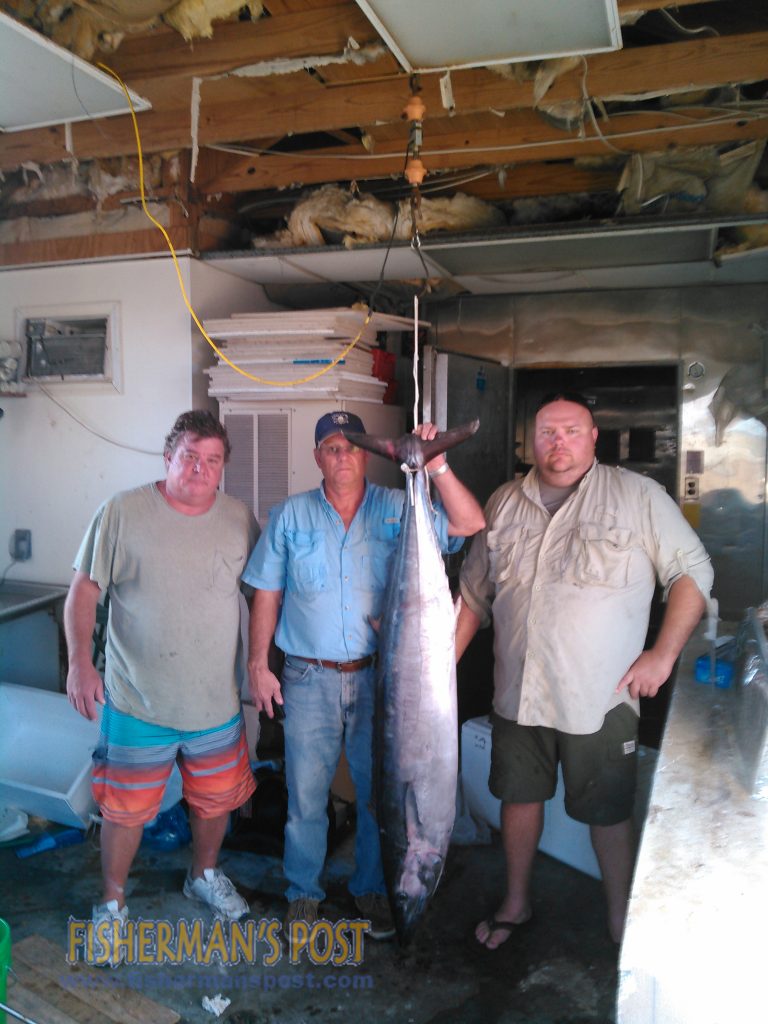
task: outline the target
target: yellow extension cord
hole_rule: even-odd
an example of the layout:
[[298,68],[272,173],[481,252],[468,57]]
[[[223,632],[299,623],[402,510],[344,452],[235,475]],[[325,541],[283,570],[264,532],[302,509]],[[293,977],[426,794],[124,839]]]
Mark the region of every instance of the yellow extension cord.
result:
[[210,337],[203,327],[188,298],[174,247],[166,230],[151,214],[146,203],[144,183],[143,158],[140,135],[136,116],[129,91],[120,76],[113,69],[100,62],[97,66],[112,76],[119,84],[127,99],[133,124],[139,161],[139,178],[141,201],[143,211],[150,221],[161,231],[173,259],[183,300],[196,325],[207,342],[220,359],[238,373],[251,380],[274,387],[295,387],[319,378],[337,366],[357,344],[372,318],[372,312],[369,308],[365,320],[356,337],[328,365],[306,377],[290,381],[274,381],[249,373],[227,357]]

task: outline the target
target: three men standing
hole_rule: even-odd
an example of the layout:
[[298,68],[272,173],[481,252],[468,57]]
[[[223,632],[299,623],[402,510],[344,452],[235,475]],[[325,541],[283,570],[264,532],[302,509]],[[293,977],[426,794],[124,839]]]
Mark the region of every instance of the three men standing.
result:
[[[289,803],[284,862],[289,906],[285,921],[316,921],[324,892],[320,880],[326,853],[328,791],[344,744],[356,793],[355,870],[348,884],[359,913],[370,920],[372,938],[392,935],[372,799],[375,631],[399,530],[404,494],[366,481],[367,453],[349,443],[341,431],[366,433],[360,418],[339,410],[319,418],[313,455],[323,477],[321,487],[289,498],[273,510],[267,530],[249,557],[259,529],[245,506],[217,490],[230,445],[223,427],[209,413],[184,413],[165,441],[166,480],[118,495],[99,509],[80,548],[64,616],[70,655],[69,700],[88,719],[105,703],[93,785],[102,813],[103,902],[94,908],[94,921],[126,920],[125,883],[146,822],[156,815],[172,765],[179,756],[186,798],[192,810],[193,863],[183,891],[234,920],[248,907],[215,864],[229,815],[253,790],[236,687],[240,578],[256,589],[250,620],[249,678],[253,703],[270,717],[283,705]],[[456,646],[459,658],[480,625],[496,622],[491,791],[502,800],[502,836],[507,864],[506,893],[497,911],[475,929],[478,942],[493,950],[531,916],[530,877],[543,822],[543,803],[555,793],[558,762],[564,774],[567,813],[588,824],[605,885],[611,935],[621,939],[634,855],[632,825],[639,698],[657,693],[701,615],[712,584],[712,567],[699,539],[661,487],[641,475],[596,464],[597,429],[585,398],[571,393],[546,396],[536,415],[533,469],[524,480],[499,487],[483,511],[440,454],[426,466],[439,494],[434,523],[443,551],[453,551],[480,529],[463,569]],[[91,661],[91,637],[99,593],[111,594],[105,692]],[[668,607],[654,647],[642,651],[656,578],[664,586]],[[280,682],[268,667],[272,639],[287,656]],[[424,439],[435,437],[436,427],[426,423],[415,431]]]

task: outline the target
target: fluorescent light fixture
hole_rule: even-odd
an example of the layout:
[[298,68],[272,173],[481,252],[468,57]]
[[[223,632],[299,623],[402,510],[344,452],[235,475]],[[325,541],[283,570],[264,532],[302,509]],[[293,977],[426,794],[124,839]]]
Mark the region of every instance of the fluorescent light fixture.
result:
[[408,73],[440,71],[620,49],[622,44],[616,0],[468,0],[460,4],[449,0],[357,0],[358,4]]
[[[106,73],[0,11],[0,131],[11,132],[128,113],[128,104],[120,85]],[[136,112],[152,108],[150,103],[129,90]]]
[[520,234],[507,238],[464,241],[422,238],[422,251],[453,276],[460,274],[488,274],[640,265],[711,260],[717,229],[706,225],[687,229],[683,227],[673,230],[658,228],[651,224],[640,229],[619,228],[602,231],[532,233],[527,237]]

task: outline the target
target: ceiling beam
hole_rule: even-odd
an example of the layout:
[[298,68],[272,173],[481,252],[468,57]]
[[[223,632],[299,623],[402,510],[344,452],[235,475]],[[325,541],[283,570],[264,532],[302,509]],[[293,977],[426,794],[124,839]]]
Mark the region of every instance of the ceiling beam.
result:
[[[490,201],[509,201],[521,198],[534,198],[614,191],[618,185],[621,169],[616,167],[596,168],[584,168],[576,166],[570,162],[564,161],[553,163],[535,163],[515,165],[507,169],[506,174],[500,177],[497,172],[457,185],[456,190]],[[425,184],[425,194],[429,197],[429,178]]]
[[[468,132],[455,132],[448,117],[425,128],[422,158],[428,170],[458,169],[490,164],[498,166],[552,160],[571,160],[586,156],[603,156],[611,154],[619,158],[630,153],[663,151],[671,145],[709,145],[768,138],[768,117],[750,121],[736,114],[728,121],[712,121],[712,112],[702,106],[682,109],[614,115],[600,124],[600,136],[591,124],[585,124],[583,138],[576,132],[569,134],[549,124],[533,111],[510,111],[494,127]],[[288,182],[308,185],[337,180],[360,180],[402,175],[405,128],[402,142],[382,142],[373,154],[364,153],[362,146],[317,150],[308,155],[299,153],[248,157],[208,150],[201,153],[196,183],[198,190],[212,194],[280,187]]]
[[716,2],[716,0],[617,0],[617,6],[620,15],[625,13],[644,12],[672,7],[679,7],[707,3]]
[[[585,86],[590,96],[606,99],[617,96],[673,93],[677,91],[708,88],[735,81],[747,82],[768,78],[768,32],[734,36],[691,40],[594,55],[588,59],[586,82],[581,68],[556,80],[546,97],[551,103],[581,98]],[[275,134],[279,123],[287,134],[374,124],[378,121],[399,121],[409,90],[406,77],[396,79],[298,91],[275,79],[255,83],[248,101],[226,102],[226,113],[221,105],[228,82],[211,82],[209,94],[204,89],[200,126],[200,142],[222,141],[225,131],[231,140]],[[482,70],[468,70],[451,74],[456,114],[533,107],[533,83],[507,79]],[[437,75],[422,76],[422,97],[427,106],[426,127],[431,117],[444,116]]]
[[264,0],[263,6],[268,10],[271,15],[276,16],[287,13],[301,11],[305,11],[322,7],[333,6],[339,0]]
[[376,31],[356,4],[344,4],[248,22],[217,23],[212,39],[195,39],[194,44],[186,42],[179,33],[167,28],[151,33],[125,39],[118,50],[105,61],[139,92],[143,83],[173,76],[202,77],[224,73],[238,67],[275,60],[301,58],[310,55],[325,56],[343,52],[351,36],[361,47],[379,40]]
[[[157,253],[167,255],[167,247],[159,231],[155,227],[144,230],[105,233],[101,235],[85,234],[75,237],[59,238],[0,244],[0,266],[4,267],[27,264],[80,261],[116,256]],[[190,229],[183,227],[168,227],[167,232],[177,252],[181,253],[193,248]]]
[[[438,195],[459,191],[489,200],[512,200],[517,198],[568,195],[579,193],[612,191],[617,186],[623,166],[621,162],[611,165],[592,167],[580,167],[569,161],[554,161],[545,163],[516,164],[503,168],[497,167],[477,168],[475,173],[459,174],[456,183],[438,174],[429,175],[422,189],[424,195]],[[301,195],[301,191],[284,189],[264,190],[257,209],[267,216],[287,214]],[[370,179],[361,189],[372,192],[385,199],[397,192],[402,194],[407,187],[403,180]],[[234,173],[234,168],[226,168],[226,154],[211,153],[211,158],[222,157],[221,174]]]
[[[199,137],[200,144],[363,126],[381,121],[399,121],[409,90],[406,76],[326,88],[305,75],[300,90],[290,74],[265,79],[208,81],[203,85]],[[690,40],[593,55],[587,60],[587,77],[579,69],[556,80],[546,98],[554,102],[580,97],[585,86],[590,96],[605,98],[708,88],[731,82],[750,82],[768,78],[768,31]],[[533,107],[533,84],[499,77],[482,70],[467,70],[451,75],[457,114]],[[2,135],[0,139],[0,169],[11,170],[25,161],[52,163],[68,159],[63,126]],[[72,125],[73,150],[79,160],[136,152],[130,118],[120,117]],[[155,109],[138,116],[146,153],[190,146],[190,107],[164,110],[160,102]],[[443,113],[436,74],[422,77],[427,129],[430,119]],[[239,96],[246,87],[249,98],[233,102],[231,82]]]

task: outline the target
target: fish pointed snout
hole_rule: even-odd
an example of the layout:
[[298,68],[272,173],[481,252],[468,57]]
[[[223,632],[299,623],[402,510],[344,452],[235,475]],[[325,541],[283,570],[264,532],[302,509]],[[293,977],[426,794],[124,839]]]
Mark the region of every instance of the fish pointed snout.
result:
[[409,945],[426,905],[426,899],[423,895],[415,898],[404,892],[397,892],[395,896],[393,910],[397,938],[401,946],[405,947]]

